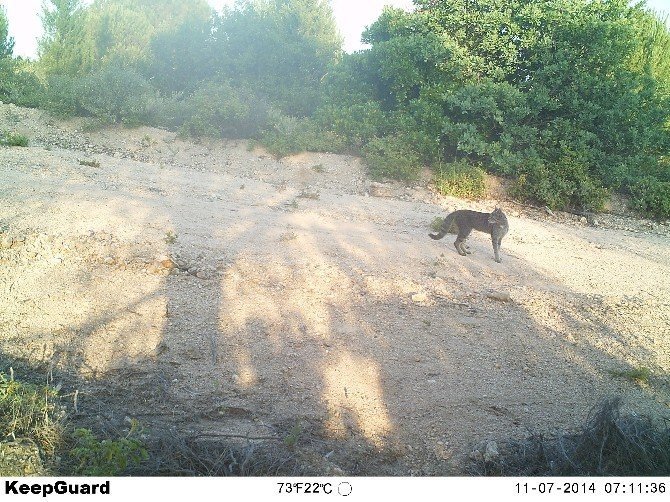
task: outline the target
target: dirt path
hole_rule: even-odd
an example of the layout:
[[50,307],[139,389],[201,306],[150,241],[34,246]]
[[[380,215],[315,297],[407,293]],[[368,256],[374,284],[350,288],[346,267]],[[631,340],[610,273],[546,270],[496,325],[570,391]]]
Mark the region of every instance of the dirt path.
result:
[[[285,435],[299,422],[302,433],[295,448],[314,473],[395,474],[448,474],[458,472],[463,459],[478,443],[568,429],[582,422],[589,408],[605,397],[620,394],[635,411],[670,416],[670,230],[667,225],[603,215],[595,228],[566,215],[546,216],[502,202],[512,228],[503,242],[503,264],[494,263],[490,242],[484,234],[472,235],[470,258],[459,257],[449,237],[437,242],[426,237],[432,219],[456,208],[492,209],[496,201],[471,202],[439,197],[423,187],[371,186],[357,158],[325,154],[304,154],[279,161],[241,142],[191,144],[168,132],[147,128],[80,133],[82,122],[58,123],[40,112],[1,105],[0,126],[29,136],[30,148],[0,148],[0,350],[4,358],[19,359],[37,368],[53,368],[80,390],[79,407],[102,422],[134,416],[148,427],[224,434]],[[635,383],[620,375],[642,367],[652,370],[647,383]]]

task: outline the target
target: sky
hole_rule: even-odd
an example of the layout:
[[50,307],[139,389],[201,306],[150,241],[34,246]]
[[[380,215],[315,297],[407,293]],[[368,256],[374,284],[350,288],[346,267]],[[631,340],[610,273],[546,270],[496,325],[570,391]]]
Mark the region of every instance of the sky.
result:
[[[361,34],[364,28],[374,22],[380,14],[384,5],[390,5],[410,11],[412,4],[412,0],[330,0],[338,27],[344,39],[344,48],[348,53],[362,48],[360,41]],[[14,55],[35,58],[37,49],[37,39],[41,36],[42,30],[39,14],[41,8],[42,0],[0,0],[0,5],[4,6],[8,17],[10,34],[15,39]],[[647,0],[647,7],[668,17],[670,13],[670,0]],[[232,5],[235,0],[207,0],[215,9],[219,10],[225,5]]]

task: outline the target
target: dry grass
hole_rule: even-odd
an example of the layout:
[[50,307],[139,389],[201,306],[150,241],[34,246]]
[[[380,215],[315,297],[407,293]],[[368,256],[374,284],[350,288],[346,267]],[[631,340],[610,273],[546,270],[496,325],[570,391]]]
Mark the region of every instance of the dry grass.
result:
[[667,420],[660,421],[634,414],[621,415],[621,400],[613,397],[592,410],[583,427],[577,433],[562,435],[551,439],[536,435],[522,441],[512,441],[500,446],[501,455],[493,461],[487,462],[482,459],[473,462],[470,469],[473,474],[484,475],[525,476],[667,476],[670,471],[670,428]]

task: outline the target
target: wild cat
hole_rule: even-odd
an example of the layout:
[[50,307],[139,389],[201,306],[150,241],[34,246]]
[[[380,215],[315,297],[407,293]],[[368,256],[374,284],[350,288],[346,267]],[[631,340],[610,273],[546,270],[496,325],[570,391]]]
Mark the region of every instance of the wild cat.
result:
[[469,210],[458,210],[451,213],[444,219],[440,231],[435,234],[428,234],[434,240],[440,239],[446,235],[454,224],[457,226],[457,238],[454,244],[459,254],[465,256],[470,253],[469,248],[465,243],[467,238],[473,229],[478,231],[485,232],[491,235],[495,258],[495,262],[502,263],[499,252],[502,238],[505,236],[509,229],[508,221],[501,208],[497,207],[493,212],[487,213]]

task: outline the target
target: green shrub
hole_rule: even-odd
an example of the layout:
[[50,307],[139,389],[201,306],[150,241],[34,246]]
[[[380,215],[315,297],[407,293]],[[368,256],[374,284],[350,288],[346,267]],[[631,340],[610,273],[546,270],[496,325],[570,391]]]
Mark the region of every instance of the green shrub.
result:
[[631,204],[633,208],[638,210],[645,214],[659,219],[670,218],[670,182],[666,181],[660,181],[653,177],[646,177],[633,184],[630,188],[631,198]]
[[40,99],[43,93],[43,88],[39,80],[31,71],[28,63],[20,59],[0,58],[0,101],[7,103],[13,103],[19,106],[32,107],[36,107],[40,105]]
[[190,136],[206,136],[218,138],[247,138],[257,136],[267,124],[269,109],[268,105],[250,90],[233,87],[229,82],[210,82],[197,90],[190,96],[184,100],[183,112],[185,116],[181,129],[182,134]]
[[69,452],[69,456],[74,465],[72,474],[88,476],[115,476],[121,474],[129,468],[137,467],[143,461],[148,459],[148,452],[142,441],[138,438],[139,434],[139,424],[132,419],[130,431],[125,437],[113,440],[109,439],[100,440],[88,429],[78,428],[73,432],[74,445]]
[[78,107],[78,98],[75,86],[76,82],[74,78],[62,75],[53,75],[48,77],[45,90],[41,100],[41,106],[52,114],[58,117],[65,118],[71,117],[75,115],[80,111]]
[[601,209],[608,195],[607,190],[598,184],[588,173],[584,165],[566,158],[564,158],[550,168],[542,162],[529,162],[522,167],[511,193],[519,197],[536,201],[553,209],[580,208],[591,210],[597,210]]
[[486,191],[484,176],[484,171],[479,167],[472,165],[465,161],[458,161],[450,163],[438,165],[436,169],[435,184],[438,191],[442,194],[471,199],[475,199],[483,197]]
[[276,114],[271,121],[271,125],[261,134],[261,143],[272,153],[280,157],[304,151],[339,152],[345,150],[345,144],[341,138],[332,132],[320,130],[313,120],[306,118],[299,118]]
[[394,179],[409,181],[417,179],[422,168],[422,166],[419,155],[400,136],[387,136],[382,138],[374,138],[363,148],[362,153],[369,172],[372,177],[377,178],[387,177]]
[[24,147],[28,146],[29,141],[27,137],[21,134],[4,131],[0,133],[0,145],[5,146],[17,146]]
[[34,442],[44,452],[48,455],[53,455],[62,443],[64,430],[62,421],[64,414],[58,405],[57,398],[57,391],[51,387],[31,384],[17,381],[0,372],[0,435],[4,438],[8,437],[17,438],[27,438]]
[[75,91],[78,97],[77,103],[79,108],[87,114],[112,123],[116,122],[131,126],[136,126],[147,122],[147,102],[154,92],[148,82],[138,73],[131,69],[115,65],[109,65],[87,76],[75,81]]
[[373,101],[364,103],[357,103],[346,105],[341,104],[335,105],[324,105],[316,111],[314,117],[321,129],[331,131],[339,137],[346,139],[347,146],[354,149],[359,149],[372,138],[386,134],[388,129],[387,119],[379,104]]

